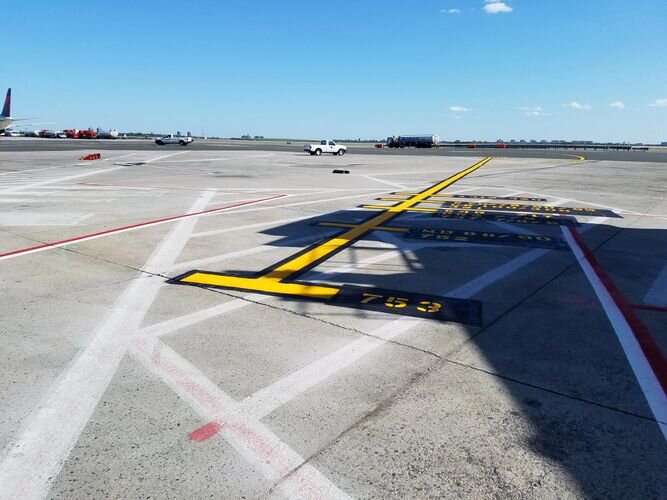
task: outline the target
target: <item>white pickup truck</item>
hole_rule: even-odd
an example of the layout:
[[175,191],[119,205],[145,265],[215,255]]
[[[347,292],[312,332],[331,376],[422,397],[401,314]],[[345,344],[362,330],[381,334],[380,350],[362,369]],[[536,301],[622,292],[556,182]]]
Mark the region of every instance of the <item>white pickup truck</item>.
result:
[[178,145],[186,146],[193,142],[193,138],[189,136],[181,136],[170,134],[172,135],[162,137],[155,140],[156,145],[180,144]]
[[331,140],[323,140],[318,144],[308,144],[304,145],[304,151],[308,151],[311,155],[315,155],[319,156],[323,153],[331,153],[334,155],[345,155],[347,148],[347,146],[337,144]]

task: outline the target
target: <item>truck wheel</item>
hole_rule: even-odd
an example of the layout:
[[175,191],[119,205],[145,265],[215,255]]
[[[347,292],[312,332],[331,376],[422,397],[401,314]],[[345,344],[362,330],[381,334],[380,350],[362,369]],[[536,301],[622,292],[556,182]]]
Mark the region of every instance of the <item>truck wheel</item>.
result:
[[322,150],[318,148],[319,149],[316,149],[314,153],[316,156],[320,156],[322,152]]
[[309,151],[309,154],[312,156],[316,154],[312,151]]
[[182,146],[185,146],[186,145],[185,141],[181,140],[179,140],[179,144]]
[[346,151],[344,150],[346,149],[341,149],[338,151],[338,155],[342,156],[343,155],[344,155]]

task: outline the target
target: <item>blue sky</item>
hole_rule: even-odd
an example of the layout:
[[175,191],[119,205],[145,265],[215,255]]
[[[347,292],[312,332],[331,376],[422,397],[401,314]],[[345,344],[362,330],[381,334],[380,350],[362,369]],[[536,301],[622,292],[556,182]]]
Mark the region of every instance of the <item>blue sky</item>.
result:
[[402,133],[437,133],[444,139],[578,139],[657,142],[667,141],[667,2],[663,0],[509,0],[501,3],[482,0],[342,1],[324,3],[301,1],[163,1],[63,2],[34,0],[5,3],[2,8],[4,48],[0,73],[0,87],[13,87],[13,115],[57,122],[55,128],[114,127],[124,131],[187,131],[227,137],[245,134],[302,138],[379,138]]

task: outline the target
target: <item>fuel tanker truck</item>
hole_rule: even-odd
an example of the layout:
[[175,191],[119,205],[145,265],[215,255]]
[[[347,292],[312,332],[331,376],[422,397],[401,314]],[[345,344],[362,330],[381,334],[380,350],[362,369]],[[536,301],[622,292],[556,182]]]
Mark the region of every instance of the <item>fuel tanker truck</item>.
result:
[[386,143],[387,147],[396,148],[412,147],[421,148],[431,148],[437,145],[439,138],[437,135],[431,134],[433,135],[405,135],[388,137]]

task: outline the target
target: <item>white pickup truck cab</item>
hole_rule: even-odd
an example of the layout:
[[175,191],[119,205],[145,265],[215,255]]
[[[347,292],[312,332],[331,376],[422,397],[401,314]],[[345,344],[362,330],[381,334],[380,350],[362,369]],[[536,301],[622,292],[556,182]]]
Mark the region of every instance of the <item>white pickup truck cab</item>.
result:
[[318,144],[308,144],[304,145],[304,151],[308,151],[311,155],[315,155],[319,156],[323,153],[330,153],[334,155],[345,155],[347,148],[347,146],[337,144],[332,140],[323,140]]
[[162,137],[155,140],[156,145],[180,144],[178,145],[186,146],[193,142],[193,138],[189,136],[179,136],[171,134],[172,135]]

